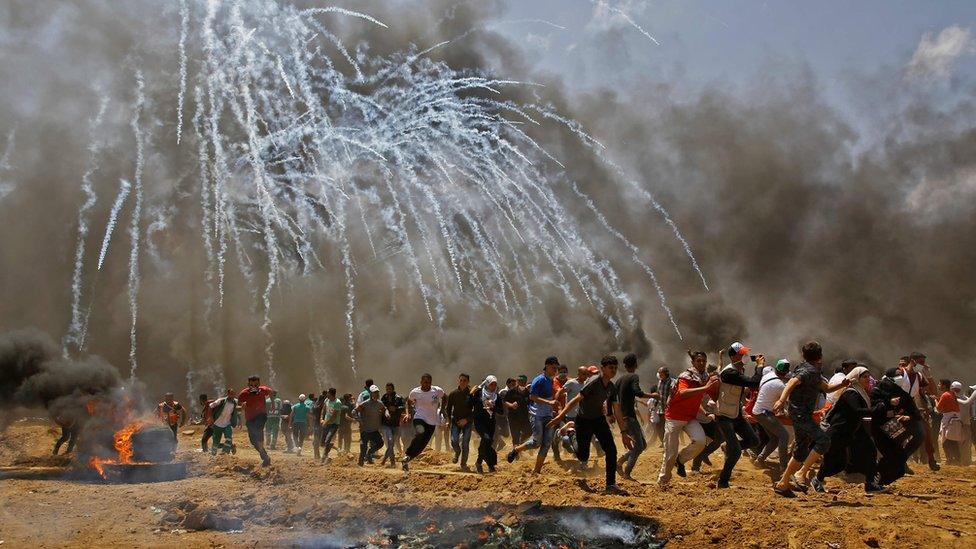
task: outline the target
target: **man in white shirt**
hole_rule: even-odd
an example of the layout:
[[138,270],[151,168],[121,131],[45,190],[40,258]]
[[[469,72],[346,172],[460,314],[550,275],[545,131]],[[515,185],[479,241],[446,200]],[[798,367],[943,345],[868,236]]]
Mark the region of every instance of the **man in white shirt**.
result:
[[773,411],[773,407],[784,391],[786,381],[789,377],[789,373],[791,365],[787,359],[779,359],[772,371],[764,375],[760,382],[756,399],[753,406],[753,416],[769,436],[769,440],[753,462],[758,465],[762,465],[775,448],[777,449],[781,469],[785,469],[789,460],[788,446],[790,437],[785,427]]
[[[213,443],[211,448],[211,452],[214,456],[221,447],[224,454],[234,452],[234,446],[232,440],[232,434],[233,428],[237,423],[237,401],[235,397],[236,391],[232,388],[227,388],[225,397],[213,401],[210,405],[212,416],[214,420],[212,427],[213,437]],[[222,445],[221,441],[222,437],[226,439]]]
[[445,396],[443,389],[432,385],[432,376],[428,373],[424,373],[421,378],[420,386],[413,389],[408,395],[406,419],[412,419],[415,435],[401,462],[404,472],[409,469],[409,462],[420,454],[426,447],[434,433],[436,427],[440,424],[441,410],[444,406]]
[[[840,367],[828,381],[828,385],[838,385],[857,365],[857,361],[851,358],[850,358],[843,361]],[[832,404],[836,403],[837,399],[842,395],[845,389],[843,388],[829,394],[826,400]]]

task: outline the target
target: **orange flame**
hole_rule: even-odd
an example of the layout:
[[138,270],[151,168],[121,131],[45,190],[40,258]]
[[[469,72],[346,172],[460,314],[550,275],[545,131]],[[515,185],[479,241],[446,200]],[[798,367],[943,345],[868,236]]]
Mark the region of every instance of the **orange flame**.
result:
[[128,424],[114,434],[114,445],[119,457],[118,462],[125,464],[132,463],[133,450],[132,443],[132,437],[134,433],[146,426],[148,422],[142,421],[135,421]]
[[[133,453],[132,438],[135,433],[152,422],[143,420],[137,420],[129,423],[114,434],[113,439],[113,446],[117,453],[117,459],[109,459],[93,457],[89,461],[89,466],[98,472],[99,475],[106,478],[103,464],[129,464],[134,463],[133,459]],[[89,406],[93,406],[90,401]]]

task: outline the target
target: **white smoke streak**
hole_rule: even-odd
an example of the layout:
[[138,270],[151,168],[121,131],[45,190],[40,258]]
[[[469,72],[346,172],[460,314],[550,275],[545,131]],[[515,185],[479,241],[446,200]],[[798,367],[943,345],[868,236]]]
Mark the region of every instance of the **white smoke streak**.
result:
[[97,268],[100,272],[106,257],[113,232],[117,223],[118,216],[131,189],[131,183],[123,179],[120,183],[119,191],[111,208],[105,232],[100,250]]

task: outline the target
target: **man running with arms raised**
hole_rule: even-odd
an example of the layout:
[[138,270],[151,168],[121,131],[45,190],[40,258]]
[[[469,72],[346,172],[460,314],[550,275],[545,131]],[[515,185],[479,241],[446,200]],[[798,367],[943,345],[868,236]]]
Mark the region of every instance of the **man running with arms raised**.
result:
[[267,421],[266,398],[272,394],[272,388],[260,385],[260,377],[253,375],[248,378],[248,386],[238,394],[238,401],[244,410],[245,421],[250,442],[262,458],[262,466],[270,466],[271,462],[270,458],[264,447],[264,427]]

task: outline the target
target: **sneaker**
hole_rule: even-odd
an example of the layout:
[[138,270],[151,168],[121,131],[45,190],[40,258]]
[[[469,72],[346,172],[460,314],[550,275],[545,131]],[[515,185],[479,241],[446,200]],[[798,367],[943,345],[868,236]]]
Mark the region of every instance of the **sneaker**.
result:
[[509,463],[513,463],[516,459],[518,457],[518,453],[517,449],[513,448],[507,455],[506,458]]
[[942,468],[941,467],[938,462],[934,460],[930,460],[928,466],[929,464],[929,468],[933,471],[938,471]]
[[363,459],[359,459],[358,461],[358,465],[359,467],[363,467],[365,462],[364,461]]
[[476,462],[475,468],[478,474],[484,474],[482,463],[479,461],[480,462]]
[[494,473],[496,472],[496,468],[493,466],[489,466],[488,468],[488,472],[490,473]]
[[675,467],[676,471],[676,474],[681,477],[684,478],[686,477],[686,471],[685,467],[683,463],[679,461],[676,461]]
[[728,481],[720,480],[719,480],[716,485],[717,488],[722,489],[728,489],[730,486]]
[[811,479],[810,484],[813,488],[815,492],[822,493],[826,493],[827,491],[826,487],[823,481],[822,481],[817,477],[815,476]]
[[301,447],[297,447],[296,450],[296,455],[301,457],[302,449]]
[[460,454],[461,454],[460,450],[455,450],[454,452],[454,456],[452,462],[453,463],[457,464],[459,462]]
[[627,492],[626,492],[620,488],[615,484],[606,487],[604,493],[611,495],[627,495]]
[[410,459],[409,456],[405,456],[401,461],[403,471],[408,471],[409,469],[409,463]]
[[865,493],[882,493],[886,491],[886,488],[877,484],[873,482],[865,483]]

